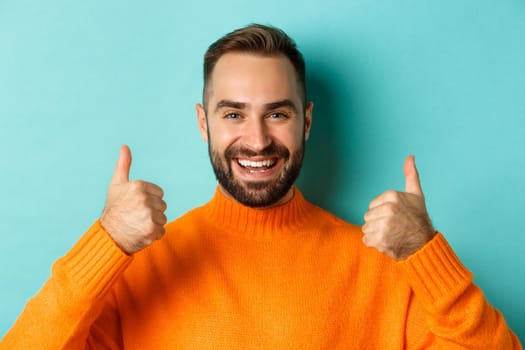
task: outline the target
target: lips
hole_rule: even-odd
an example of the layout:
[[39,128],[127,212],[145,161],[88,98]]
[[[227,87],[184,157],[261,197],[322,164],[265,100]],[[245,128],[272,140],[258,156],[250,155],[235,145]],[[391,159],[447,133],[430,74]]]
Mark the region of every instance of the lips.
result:
[[258,161],[246,159],[237,159],[237,161],[240,166],[244,168],[252,169],[256,170],[257,169],[262,170],[270,168],[274,166],[276,162],[276,158],[272,158],[270,159],[258,160]]
[[243,158],[236,158],[234,160],[244,172],[247,172],[251,174],[258,173],[262,173],[266,172],[274,167],[278,163],[278,158],[268,158],[255,160],[251,159]]
[[256,181],[269,180],[279,175],[281,169],[290,154],[287,148],[280,144],[276,144],[272,143],[264,149],[258,152],[238,145],[233,145],[227,148],[225,152],[225,158],[231,162],[230,164],[237,174],[248,181]]

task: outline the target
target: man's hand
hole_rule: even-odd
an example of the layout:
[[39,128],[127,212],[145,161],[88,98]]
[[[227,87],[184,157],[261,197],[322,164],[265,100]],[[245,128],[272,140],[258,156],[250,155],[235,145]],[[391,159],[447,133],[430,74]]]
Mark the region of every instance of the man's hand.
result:
[[405,159],[404,170],[406,183],[405,192],[388,191],[382,194],[370,203],[368,212],[364,215],[365,223],[362,229],[364,234],[363,239],[364,244],[374,248],[396,260],[402,260],[413,254],[434,237],[435,233],[426,209],[425,201],[413,155]]
[[163,199],[163,190],[155,184],[142,181],[129,181],[129,173],[131,165],[131,153],[129,147],[125,145],[121,147],[120,153],[108,191],[105,208],[101,216],[100,221],[103,227],[122,250],[129,254],[139,251],[149,245],[155,240],[161,238],[164,233],[164,226],[167,220],[164,214],[167,206]]

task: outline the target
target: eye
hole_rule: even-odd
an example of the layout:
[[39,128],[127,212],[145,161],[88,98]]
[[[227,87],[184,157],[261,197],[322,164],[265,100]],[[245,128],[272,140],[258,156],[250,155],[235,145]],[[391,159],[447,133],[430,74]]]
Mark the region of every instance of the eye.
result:
[[242,117],[237,113],[229,113],[224,116],[225,119],[239,119]]
[[269,116],[269,118],[274,119],[284,119],[288,117],[286,114],[279,112],[274,112],[276,113],[271,113]]

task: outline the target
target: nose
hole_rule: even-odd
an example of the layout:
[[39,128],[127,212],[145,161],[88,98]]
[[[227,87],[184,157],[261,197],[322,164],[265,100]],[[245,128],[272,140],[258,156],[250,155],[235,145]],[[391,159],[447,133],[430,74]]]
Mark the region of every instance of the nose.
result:
[[243,132],[243,142],[245,146],[255,151],[260,151],[266,148],[272,142],[268,127],[262,119],[255,118],[246,123]]

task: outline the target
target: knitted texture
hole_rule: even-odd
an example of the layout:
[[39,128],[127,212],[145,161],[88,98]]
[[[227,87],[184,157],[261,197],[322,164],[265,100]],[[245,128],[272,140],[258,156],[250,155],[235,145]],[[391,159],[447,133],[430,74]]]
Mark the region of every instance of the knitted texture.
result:
[[415,349],[426,348],[449,349],[521,349],[521,345],[500,314],[486,302],[481,292],[472,282],[472,275],[459,261],[441,234],[405,261],[397,262],[362,244],[360,229],[311,204],[295,189],[294,198],[283,206],[267,209],[247,208],[227,198],[218,190],[211,201],[167,225],[165,237],[131,257],[121,252],[97,221],[68,254],[55,263],[51,278],[31,301],[0,345],[0,349],[354,349]]

